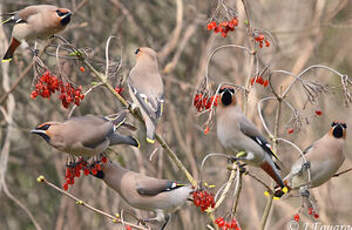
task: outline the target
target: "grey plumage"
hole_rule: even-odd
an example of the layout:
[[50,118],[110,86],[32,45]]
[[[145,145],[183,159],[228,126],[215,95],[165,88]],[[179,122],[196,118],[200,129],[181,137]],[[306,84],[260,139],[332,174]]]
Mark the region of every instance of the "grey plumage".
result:
[[150,210],[156,212],[157,216],[150,220],[155,220],[160,222],[164,222],[168,220],[170,214],[185,203],[193,190],[191,185],[177,184],[176,182],[168,180],[155,178],[147,176],[128,170],[113,162],[108,162],[103,167],[102,171],[97,174],[97,177],[103,179],[106,184],[115,191],[130,205],[135,208],[145,210]]
[[216,112],[217,126],[217,136],[221,143],[225,148],[233,153],[240,151],[245,151],[245,154],[236,155],[236,159],[257,167],[261,168],[283,188],[286,188],[281,178],[278,165],[274,162],[273,158],[278,158],[271,150],[270,146],[264,137],[260,133],[256,127],[250,122],[242,112],[240,108],[237,104],[234,87],[228,86],[223,86],[220,90],[221,99]]
[[346,124],[342,122],[333,122],[330,131],[321,138],[316,141],[305,150],[305,157],[308,164],[304,164],[304,159],[301,157],[294,163],[289,174],[284,179],[290,189],[297,189],[308,184],[308,167],[311,174],[311,183],[310,187],[318,187],[326,182],[336,173],[343,163],[345,159],[343,152],[343,148],[346,135]]
[[160,73],[159,74],[157,58],[155,51],[146,47],[144,47],[137,49],[136,54],[137,57],[135,66],[131,70],[129,75],[128,80],[129,93],[134,103],[140,108],[144,121],[145,121],[147,141],[150,143],[154,143],[155,134],[155,130],[159,120],[162,115],[163,110],[164,96],[164,88]]
[[14,52],[23,40],[29,41],[32,40],[41,39],[42,40],[47,39],[51,36],[65,29],[65,28],[70,21],[71,14],[72,14],[70,10],[64,8],[60,8],[52,5],[32,5],[13,13],[14,14],[2,23],[6,23],[13,22],[14,24],[12,32],[12,36],[11,43],[2,61],[10,61],[12,57]]
[[121,125],[125,120],[126,113],[122,112],[115,120],[109,120],[105,118],[92,115],[88,115],[79,117],[75,117],[63,122],[46,122],[36,127],[32,132],[41,136],[52,146],[63,152],[83,156],[92,156],[104,152],[110,145],[125,144],[132,145],[139,148],[139,143],[134,137],[121,135],[114,128]]

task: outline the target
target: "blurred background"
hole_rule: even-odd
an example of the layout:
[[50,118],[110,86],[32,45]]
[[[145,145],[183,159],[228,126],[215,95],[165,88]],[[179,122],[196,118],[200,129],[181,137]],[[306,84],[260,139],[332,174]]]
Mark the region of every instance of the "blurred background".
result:
[[[209,54],[214,48],[230,43],[245,46],[250,45],[245,21],[246,17],[241,0],[224,1],[237,12],[240,27],[225,38],[206,29],[217,5],[217,1],[191,0],[152,0],[148,1],[116,0],[95,1],[91,0],[50,0],[46,1],[22,0],[1,0],[0,13],[11,12],[33,4],[53,4],[73,10],[74,14],[68,27],[61,35],[77,47],[90,49],[92,64],[98,69],[104,72],[105,47],[109,35],[115,36],[110,45],[110,59],[121,65],[120,70],[109,79],[114,86],[125,80],[135,62],[134,51],[141,46],[149,46],[159,52],[159,63],[166,89],[166,102],[165,111],[158,131],[194,176],[199,179],[201,161],[207,153],[224,151],[216,137],[216,126],[212,127],[208,135],[203,134],[203,124],[207,116],[199,116],[192,105],[194,92],[204,78]],[[66,119],[71,109],[64,109],[56,95],[47,100],[39,97],[34,100],[30,98],[33,87],[33,69],[25,70],[32,62],[31,50],[19,48],[10,64],[0,64],[0,99],[22,74],[26,74],[11,95],[1,103],[0,128],[0,229],[27,230],[35,229],[29,217],[14,200],[20,201],[31,213],[43,229],[123,229],[107,219],[77,205],[72,201],[49,187],[36,182],[37,176],[42,175],[59,186],[64,182],[66,156],[50,147],[39,137],[30,134],[30,129],[45,121]],[[247,2],[251,26],[257,30],[271,32],[273,37],[272,46],[259,50],[260,70],[269,63],[272,70],[283,69],[297,74],[311,64],[324,64],[350,76],[352,69],[352,2],[348,0],[329,0],[289,1],[260,0]],[[303,77],[327,86],[328,92],[316,98],[316,104],[310,103],[301,84],[295,83],[286,100],[295,107],[300,117],[300,123],[290,122],[291,110],[284,106],[279,125],[279,136],[294,142],[303,149],[327,132],[333,119],[345,120],[348,127],[352,127],[352,110],[345,106],[340,77],[325,70],[315,69]],[[132,118],[128,120],[139,128],[135,134],[142,142],[142,148],[138,150],[125,146],[114,147],[110,158],[119,162],[126,168],[152,176],[186,181],[184,174],[171,162],[158,144],[149,145],[144,142],[144,127]],[[311,191],[317,201],[321,222],[329,224],[352,224],[352,177],[346,173]],[[251,57],[240,50],[228,48],[216,52],[209,66],[209,78],[215,84],[225,81],[248,86],[248,79],[256,73]],[[152,213],[131,209],[119,196],[100,181],[89,176],[78,179],[69,192],[92,205],[109,213],[116,213],[122,210],[134,212],[139,216],[150,217]],[[243,229],[257,229],[266,203],[263,185],[244,175],[243,190],[241,194],[237,217]],[[106,115],[122,110],[121,104],[103,87],[98,87],[86,96],[79,107],[74,110],[73,115],[93,114]],[[169,229],[205,229],[210,219],[191,203],[174,213]],[[267,229],[284,229],[300,207],[300,199],[294,198],[275,201],[267,223]],[[227,180],[226,160],[214,158],[208,161],[202,174],[207,183],[216,185],[214,192]],[[86,72],[80,72],[80,62],[62,60],[63,71],[68,79],[87,90],[96,80],[86,67]],[[256,84],[249,87],[247,116],[262,129],[257,110],[257,102],[262,98],[273,95],[270,88]],[[288,168],[297,158],[299,153],[288,145],[279,144],[278,155]],[[263,104],[262,112],[270,130],[274,128],[273,123],[277,106],[274,100]],[[284,75],[274,74],[271,80],[275,91],[282,92],[294,79]],[[7,48],[11,26],[5,24],[0,29],[0,55],[4,54]],[[341,170],[351,167],[352,143],[348,133],[345,149],[346,160]],[[227,199],[215,216],[224,216],[231,208],[231,199]],[[55,58],[44,54],[42,58],[54,73],[56,69]],[[272,181],[258,169],[248,169],[268,184]],[[314,113],[318,110],[323,111],[320,117]],[[288,134],[288,129],[294,129],[293,134]],[[129,98],[126,89],[122,95]],[[127,213],[125,218],[134,221]],[[311,222],[305,216],[302,221]]]

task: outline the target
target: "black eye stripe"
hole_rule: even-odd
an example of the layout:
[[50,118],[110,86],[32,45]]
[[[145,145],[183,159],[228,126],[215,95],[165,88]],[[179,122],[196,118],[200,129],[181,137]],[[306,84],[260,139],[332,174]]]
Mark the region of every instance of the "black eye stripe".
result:
[[342,127],[346,129],[347,127],[348,126],[344,123],[340,124],[342,125]]
[[138,54],[140,52],[140,48],[138,48],[137,50],[136,48],[135,54]]
[[50,126],[50,124],[46,124],[41,126],[36,128],[36,129],[41,130],[47,130]]

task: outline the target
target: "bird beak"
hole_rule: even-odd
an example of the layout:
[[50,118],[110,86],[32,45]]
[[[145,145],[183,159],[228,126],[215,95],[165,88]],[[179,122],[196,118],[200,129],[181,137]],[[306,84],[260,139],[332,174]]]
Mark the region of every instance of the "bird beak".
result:
[[72,15],[72,12],[69,12],[62,17],[65,18]]
[[42,134],[47,135],[46,130],[42,130],[34,129],[30,131],[32,134],[37,134],[38,135]]

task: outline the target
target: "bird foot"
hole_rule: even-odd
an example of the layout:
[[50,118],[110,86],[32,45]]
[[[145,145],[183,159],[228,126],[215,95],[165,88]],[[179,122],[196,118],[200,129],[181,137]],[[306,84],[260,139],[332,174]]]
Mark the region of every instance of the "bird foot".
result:
[[306,162],[302,165],[302,167],[305,171],[306,170],[310,168],[311,168],[311,163],[312,162],[308,161]]
[[300,191],[300,195],[304,197],[309,198],[310,197],[310,193],[307,189],[303,189]]

